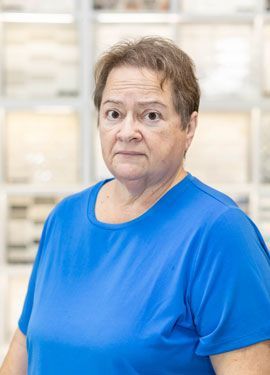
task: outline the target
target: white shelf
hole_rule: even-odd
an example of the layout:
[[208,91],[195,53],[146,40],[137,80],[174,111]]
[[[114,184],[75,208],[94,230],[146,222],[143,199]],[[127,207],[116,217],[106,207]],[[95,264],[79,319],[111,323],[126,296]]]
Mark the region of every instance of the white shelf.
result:
[[98,23],[127,24],[139,24],[143,23],[152,24],[157,24],[161,23],[174,24],[179,23],[180,19],[180,15],[176,13],[166,13],[156,12],[154,13],[150,12],[138,13],[140,12],[135,13],[125,12],[101,12],[97,11],[93,14],[89,14],[89,21],[94,21]]
[[209,99],[202,99],[200,105],[200,111],[215,111],[219,112],[219,111],[242,112],[250,112],[254,108],[258,108],[262,109],[270,106],[270,99],[268,104],[267,99],[263,100],[257,99],[244,100],[239,97],[232,98],[227,96],[219,99],[218,100],[214,99],[213,100]]
[[255,13],[242,13],[238,12],[240,13],[226,14],[213,14],[209,15],[186,13],[180,13],[179,16],[179,23],[198,24],[252,24],[254,20]]
[[[268,13],[241,13],[225,14],[201,15],[181,12],[147,11],[142,12],[118,11],[101,11],[97,10],[92,12],[88,11],[87,16],[88,20],[104,23],[169,23],[208,24],[252,24],[255,17],[261,17],[264,21],[269,21],[270,17]],[[0,22],[7,23],[42,23],[63,24],[67,24],[76,22],[80,22],[82,17],[80,13],[40,13],[34,12],[30,13],[18,12],[2,12],[0,15]]]
[[259,192],[261,192],[265,193],[270,194],[270,183],[266,183],[264,184],[258,184],[257,189],[258,187]]
[[65,24],[74,23],[75,21],[79,21],[80,18],[78,14],[66,13],[39,13],[35,12],[31,13],[21,12],[0,12],[0,22],[9,23],[35,23],[40,24],[45,23],[60,24]]
[[81,107],[81,97],[76,98],[54,99],[26,99],[6,98],[0,97],[0,109],[6,109],[4,110],[13,109],[36,109],[41,111],[56,110],[66,110],[70,109],[75,110],[79,110]]
[[255,15],[266,19],[266,15],[257,13],[255,14],[250,13],[225,15],[216,14],[214,15],[198,15],[189,13],[173,12],[163,13],[165,12],[132,12],[122,11],[124,12],[114,11],[106,12],[100,11],[89,13],[89,19],[101,23],[166,23],[189,24],[253,24]]
[[37,195],[41,196],[48,195],[63,195],[72,194],[88,187],[90,185],[88,184],[64,185],[48,185],[42,184],[44,185],[21,184],[2,184],[0,187],[0,194],[5,194],[9,196],[16,195]]
[[239,193],[248,195],[256,188],[253,183],[239,184],[225,184],[213,183],[212,186],[213,187],[228,194],[237,194]]
[[27,263],[23,263],[25,264],[8,264],[2,269],[3,275],[7,277],[10,276],[15,276],[13,277],[20,276],[28,276],[32,270],[33,264]]

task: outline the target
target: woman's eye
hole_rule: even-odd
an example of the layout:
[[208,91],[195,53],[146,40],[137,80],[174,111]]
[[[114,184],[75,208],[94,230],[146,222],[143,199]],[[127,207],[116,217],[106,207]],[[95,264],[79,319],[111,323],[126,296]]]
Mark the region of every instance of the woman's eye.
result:
[[161,117],[159,113],[155,112],[150,112],[148,113],[147,113],[145,117],[147,117],[145,118],[152,121],[156,121],[160,119]]
[[114,110],[109,110],[107,113],[107,118],[111,120],[115,120],[119,118],[120,116],[119,112],[118,112]]

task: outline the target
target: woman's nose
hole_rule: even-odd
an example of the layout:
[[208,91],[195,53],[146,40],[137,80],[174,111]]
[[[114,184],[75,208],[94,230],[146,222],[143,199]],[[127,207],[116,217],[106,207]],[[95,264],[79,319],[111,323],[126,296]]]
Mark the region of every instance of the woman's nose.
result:
[[122,141],[123,142],[128,142],[132,140],[134,140],[139,141],[142,137],[141,133],[138,126],[138,122],[131,116],[126,116],[121,122],[119,132],[118,130],[117,136],[118,140]]

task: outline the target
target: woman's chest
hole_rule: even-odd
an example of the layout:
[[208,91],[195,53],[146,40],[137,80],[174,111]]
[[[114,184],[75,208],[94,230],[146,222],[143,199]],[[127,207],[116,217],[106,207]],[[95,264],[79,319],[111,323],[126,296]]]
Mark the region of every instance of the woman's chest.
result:
[[[124,360],[140,374],[155,373],[163,369],[162,374],[177,374],[179,369],[193,356],[197,339],[195,331],[184,327],[190,324],[185,320],[187,315],[186,306],[180,302],[181,297],[169,285],[168,277],[163,278],[153,278],[138,271],[135,278],[131,270],[126,269],[121,276],[112,272],[99,274],[94,277],[64,284],[56,278],[55,283],[48,283],[41,293],[42,299],[36,299],[32,313],[29,328],[29,339],[32,346],[39,345],[41,353],[43,343],[48,343],[58,351],[61,347],[61,353],[73,347],[75,353],[80,347],[82,352],[86,352],[89,363],[95,363],[100,362],[100,358],[114,366]],[[183,327],[177,324],[183,323]]]
[[[179,256],[180,248],[176,249],[175,241],[163,241],[161,236],[153,241],[150,237],[136,236],[130,242],[130,236],[116,235],[104,237],[95,232],[89,247],[84,242],[84,250],[66,244],[64,252],[54,244],[54,254],[48,249],[49,257],[43,259],[36,285],[35,299],[29,326],[28,338],[30,349],[39,348],[39,353],[46,353],[41,349],[45,344],[56,351],[61,349],[61,353],[70,352],[72,347],[74,352],[86,353],[85,362],[97,364],[101,369],[100,358],[115,369],[124,359],[137,373],[146,374],[178,374],[185,368],[192,368],[199,360],[194,354],[198,340],[186,299],[188,266],[187,258]],[[43,359],[46,363],[46,354]]]
[[133,330],[136,323],[139,331],[143,324],[154,319],[159,320],[161,328],[163,319],[169,327],[187,319],[189,315],[187,300],[187,291],[192,260],[187,241],[181,244],[172,232],[166,234],[165,231],[126,231],[109,233],[95,229],[92,233],[82,234],[84,241],[72,241],[66,242],[64,236],[60,237],[55,241],[48,244],[37,280],[35,301],[37,308],[42,305],[51,313],[56,315],[67,312],[74,317],[97,320],[96,325],[103,324],[111,319],[119,320],[117,326],[127,328],[130,323]]

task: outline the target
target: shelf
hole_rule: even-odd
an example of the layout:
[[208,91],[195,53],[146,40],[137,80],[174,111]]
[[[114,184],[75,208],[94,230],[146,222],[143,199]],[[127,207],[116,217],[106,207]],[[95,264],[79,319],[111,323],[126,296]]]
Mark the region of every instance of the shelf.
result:
[[257,187],[260,193],[266,193],[270,195],[270,183],[266,183],[268,184],[258,184],[258,186]]
[[249,195],[255,188],[253,184],[252,183],[236,184],[227,184],[213,183],[210,185],[214,188],[223,192],[226,192],[226,194],[244,194]]
[[32,269],[33,264],[31,263],[27,264],[7,264],[3,267],[1,267],[1,271],[3,275],[8,276],[22,276],[29,275]]
[[213,100],[206,98],[202,97],[200,107],[200,112],[207,111],[214,111],[218,112],[222,111],[239,112],[250,112],[253,108],[258,108],[262,110],[269,110],[270,99],[263,99],[265,100],[259,98],[251,100],[244,100],[236,95],[233,100],[232,96],[226,96],[218,100],[214,99]]
[[71,110],[76,110],[80,109],[82,102],[80,96],[75,99],[71,98],[59,99],[17,99],[0,97],[0,109],[31,109],[48,112],[46,110],[58,110],[63,111],[73,109]]
[[93,182],[86,185],[85,184],[71,185],[53,185],[48,186],[44,185],[20,184],[0,184],[0,194],[5,194],[9,196],[21,195],[26,196],[37,195],[41,196],[48,195],[66,195],[75,193],[85,189],[96,182]]
[[[246,13],[218,14],[207,15],[190,13],[178,12],[150,11],[143,11],[141,12],[137,10],[133,12],[115,10],[117,11],[102,11],[96,10],[87,14],[88,19],[102,23],[180,23],[197,24],[203,23],[210,24],[214,23],[221,24],[252,24],[254,21],[254,17],[259,17],[267,22],[270,20],[270,16],[267,12],[261,13]],[[59,13],[17,12],[0,12],[0,22],[7,23],[42,23],[67,24],[80,21],[82,17],[80,13]]]
[[48,23],[57,24],[69,24],[79,20],[79,14],[63,13],[42,13],[10,12],[0,12],[0,22],[7,23],[27,23],[44,24]]
[[213,24],[211,23],[218,24],[252,24],[254,21],[254,14],[250,14],[214,15],[209,16],[203,15],[198,15],[187,13],[181,13],[170,12],[166,13],[158,12],[134,12],[104,11],[96,11],[92,13],[94,14],[89,13],[89,19],[95,21],[99,23],[156,23],[189,24]]
[[265,23],[270,23],[270,11],[262,13],[263,21],[264,19]]
[[179,16],[179,23],[198,24],[252,24],[254,21],[254,16],[257,14],[251,13],[242,13],[238,12],[240,13],[226,14],[216,14],[206,15],[200,14],[184,13],[180,13]]
[[140,12],[133,13],[127,12],[95,12],[93,15],[89,14],[89,21],[94,21],[98,23],[126,24],[139,23],[139,24],[144,23],[156,24],[163,23],[173,24],[178,23],[180,18],[179,14],[173,13],[162,13],[158,12],[154,13],[150,12],[145,13],[145,12],[140,13]]

